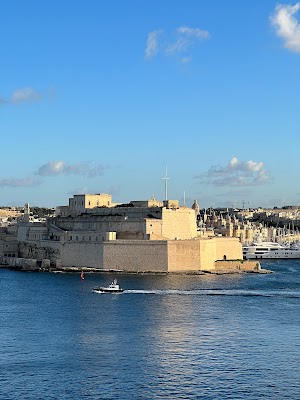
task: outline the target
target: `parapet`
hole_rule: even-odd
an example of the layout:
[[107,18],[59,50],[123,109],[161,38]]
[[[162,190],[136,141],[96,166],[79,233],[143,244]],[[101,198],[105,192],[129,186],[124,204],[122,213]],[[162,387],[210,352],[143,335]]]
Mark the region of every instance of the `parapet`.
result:
[[177,200],[164,200],[163,202],[163,206],[167,208],[179,208],[179,201]]

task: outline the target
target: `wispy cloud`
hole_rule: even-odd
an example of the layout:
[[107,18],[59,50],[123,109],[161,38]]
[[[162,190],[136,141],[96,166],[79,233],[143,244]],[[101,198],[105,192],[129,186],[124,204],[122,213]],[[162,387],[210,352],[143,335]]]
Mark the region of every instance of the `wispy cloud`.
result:
[[181,59],[181,63],[185,64],[189,63],[192,59],[192,57],[184,57],[182,58]]
[[95,165],[94,162],[86,162],[73,164],[69,164],[62,160],[57,161],[52,161],[47,163],[43,165],[37,170],[36,174],[42,176],[46,176],[69,175],[81,175],[91,177],[102,175],[104,170],[109,168],[102,165]]
[[27,87],[25,88],[19,89],[13,92],[13,93],[11,97],[11,102],[17,104],[15,103],[34,102],[39,101],[42,97],[42,95],[31,87]]
[[197,28],[192,28],[185,26],[183,26],[176,29],[179,34],[182,34],[199,39],[205,39],[209,38],[210,35],[208,31]]
[[203,181],[214,186],[256,186],[268,183],[270,179],[267,172],[264,167],[264,162],[246,161],[241,162],[234,156],[230,161],[227,166],[223,167],[219,167],[213,166],[205,173],[195,176],[195,180],[196,179]]
[[158,40],[159,36],[164,32],[161,30],[157,30],[155,31],[149,32],[148,34],[145,52],[145,57],[146,59],[150,59],[157,55],[158,49]]
[[276,6],[275,12],[270,18],[271,22],[275,29],[277,35],[283,39],[284,43],[284,47],[291,51],[296,52],[300,52],[300,26],[299,22],[295,16],[300,8],[300,2],[298,2],[294,5],[280,4]]
[[[145,52],[145,58],[149,60],[153,58],[160,53],[160,54],[165,55],[177,55],[181,56],[189,51],[191,47],[200,41],[206,40],[210,37],[210,33],[208,31],[197,28],[193,28],[186,26],[181,26],[176,29],[172,34],[173,36],[171,40],[168,36],[163,30],[152,31],[148,35]],[[190,56],[186,56],[182,58],[182,62],[185,63],[192,61]]]
[[38,186],[42,183],[40,181],[31,177],[26,177],[28,178],[12,178],[0,179],[0,187],[33,187]]
[[208,39],[210,36],[209,32],[198,28],[192,28],[185,26],[183,26],[176,29],[176,37],[177,37],[175,42],[170,44],[166,49],[167,54],[182,53],[187,52],[191,46],[195,44],[196,41]]
[[0,104],[14,104],[27,103],[40,101],[43,97],[42,93],[39,92],[31,87],[23,87],[25,88],[21,88],[14,91],[9,98],[5,98],[1,96],[0,97]]

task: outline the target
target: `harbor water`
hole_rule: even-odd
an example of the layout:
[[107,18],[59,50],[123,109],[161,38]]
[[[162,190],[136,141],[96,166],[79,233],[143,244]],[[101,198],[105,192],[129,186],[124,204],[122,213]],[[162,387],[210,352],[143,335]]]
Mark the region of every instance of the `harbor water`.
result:
[[[192,275],[130,275],[86,274],[83,281],[78,273],[27,273],[0,269],[0,398],[7,400],[24,399],[254,399],[299,399],[300,383],[300,260],[261,262],[262,267],[273,270],[274,274]],[[99,294],[92,291],[94,286],[107,286],[115,276],[125,292],[117,294]]]

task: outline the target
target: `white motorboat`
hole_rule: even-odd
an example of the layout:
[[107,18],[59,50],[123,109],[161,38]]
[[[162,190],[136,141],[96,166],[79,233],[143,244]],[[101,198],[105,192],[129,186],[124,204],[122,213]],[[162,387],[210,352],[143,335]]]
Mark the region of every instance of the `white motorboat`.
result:
[[107,287],[95,287],[93,288],[93,292],[100,293],[119,293],[125,291],[121,288],[120,288],[119,284],[118,284],[116,279],[114,279],[114,281]]
[[249,245],[243,246],[243,258],[246,259],[300,259],[300,247],[285,246],[280,244],[276,242],[267,242],[259,241]]

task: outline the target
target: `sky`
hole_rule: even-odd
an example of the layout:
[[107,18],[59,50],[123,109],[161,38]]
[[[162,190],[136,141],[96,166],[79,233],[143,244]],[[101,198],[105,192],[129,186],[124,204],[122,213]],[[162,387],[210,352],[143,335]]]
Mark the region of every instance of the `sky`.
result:
[[146,200],[154,196],[161,201],[166,198],[164,177],[167,173],[167,199],[176,199],[190,207],[195,199],[201,207],[269,207],[300,204],[299,170],[300,128],[300,1],[279,2],[271,0],[150,0],[50,0],[1,0],[0,5],[0,128],[1,138],[0,177],[0,206],[22,206],[28,202],[31,206],[52,207],[68,204],[68,199],[75,194],[90,193],[111,193],[114,202],[126,203],[132,200]]

